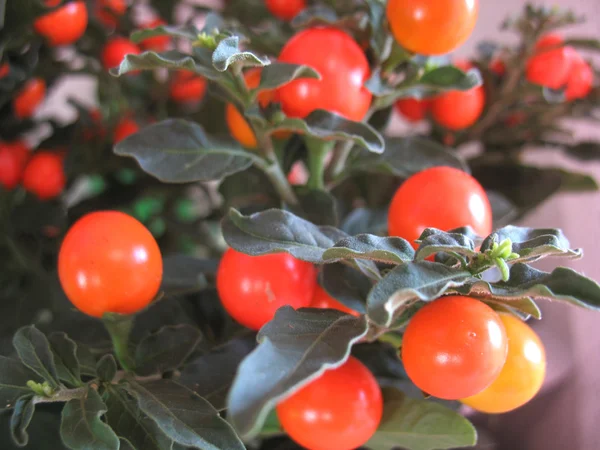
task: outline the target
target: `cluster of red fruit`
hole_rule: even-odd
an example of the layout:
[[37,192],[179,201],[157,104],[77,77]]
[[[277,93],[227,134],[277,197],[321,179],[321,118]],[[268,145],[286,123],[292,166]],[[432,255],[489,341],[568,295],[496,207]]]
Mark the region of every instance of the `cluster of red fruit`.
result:
[[[547,34],[536,43],[533,56],[527,61],[525,75],[528,82],[556,90],[564,89],[564,98],[569,101],[585,98],[590,92],[593,86],[594,76],[593,70],[578,51],[572,47],[564,45],[564,41],[562,37],[556,34]],[[469,127],[476,123],[484,110],[486,100],[484,87],[480,86],[467,91],[451,91],[432,98],[423,99],[407,98],[399,100],[395,105],[398,112],[409,122],[418,122],[424,120],[429,113],[432,119],[439,125],[453,131],[461,130]],[[506,65],[500,57],[492,61],[490,68],[497,76],[502,77],[506,74]],[[461,61],[454,65],[465,71],[473,67],[470,63]]]

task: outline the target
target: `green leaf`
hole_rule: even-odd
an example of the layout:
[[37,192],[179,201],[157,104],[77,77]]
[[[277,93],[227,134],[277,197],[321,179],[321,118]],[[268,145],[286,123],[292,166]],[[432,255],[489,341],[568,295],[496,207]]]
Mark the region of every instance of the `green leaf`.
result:
[[140,375],[162,374],[168,371],[174,370],[180,367],[194,350],[201,340],[202,336],[199,330],[189,325],[183,324],[174,326],[166,326],[157,331],[157,332],[146,337],[140,342],[135,351],[135,372]]
[[197,291],[206,287],[207,283],[205,273],[212,274],[216,274],[217,264],[215,260],[202,259],[183,254],[166,255],[163,259],[163,276],[161,284],[161,290],[168,292],[189,291]]
[[270,63],[269,59],[265,57],[260,57],[251,52],[243,51],[239,48],[239,36],[230,36],[220,41],[213,53],[212,58],[213,66],[220,72],[224,72],[232,65],[238,63],[243,67],[263,67],[269,65]]
[[124,386],[129,393],[136,398],[141,411],[150,417],[167,437],[184,446],[206,450],[235,449],[243,450],[244,446],[231,427],[206,400],[187,388],[171,380],[162,379],[145,383],[139,383],[130,379]]
[[396,314],[417,301],[430,301],[439,297],[449,289],[463,284],[470,279],[471,274],[467,271],[450,268],[442,264],[425,261],[408,263],[398,266],[388,273],[380,282],[376,284],[370,292],[367,301],[367,309],[369,318],[380,325],[389,327],[393,322]]
[[81,374],[84,375],[93,377],[97,376],[96,369],[96,360],[93,354],[89,348],[83,344],[79,343],[76,349],[76,356],[78,361]]
[[295,187],[296,194],[299,200],[299,204],[290,209],[299,216],[317,225],[323,225],[336,226],[338,222],[336,199],[328,192],[324,190],[309,189],[303,186]]
[[130,72],[142,70],[152,70],[161,68],[165,68],[175,70],[188,70],[202,75],[210,79],[214,79],[217,75],[197,64],[193,57],[187,54],[174,50],[169,50],[164,52],[158,53],[151,51],[144,52],[138,55],[134,54],[127,54],[118,67],[110,69],[110,74],[116,77],[124,75]]
[[447,90],[467,91],[482,84],[482,80],[481,75],[477,69],[470,69],[467,73],[453,66],[443,66],[434,69],[424,74],[419,81],[420,84],[437,88],[441,88]]
[[550,273],[538,270],[522,263],[518,263],[510,267],[510,279],[506,282],[491,283],[480,280],[472,281],[456,289],[460,294],[479,297],[485,300],[499,300],[508,302],[512,300],[520,300],[524,298],[530,298],[534,300],[546,300],[563,302],[593,310],[600,310],[600,286],[594,281],[568,268],[560,267],[555,269]]
[[600,51],[600,40],[596,39],[582,38],[570,38],[565,41],[564,46],[570,46],[575,47],[579,49],[585,50]]
[[77,358],[77,344],[63,332],[52,333],[48,337],[54,357],[54,360],[59,378],[73,386],[77,386],[81,385],[81,373],[78,359]]
[[58,388],[58,373],[55,364],[53,354],[48,341],[45,335],[32,325],[20,328],[15,334],[13,338],[13,344],[19,357],[24,364],[41,377],[54,389]]
[[475,445],[477,440],[476,430],[470,422],[458,413],[437,403],[427,400],[409,398],[395,388],[384,388],[382,392],[384,397],[384,413],[378,429],[374,436],[365,445],[372,450],[388,450],[392,448],[400,447],[412,450],[435,450],[468,447]]
[[337,23],[339,19],[335,11],[330,7],[323,5],[316,5],[312,6],[309,6],[303,9],[292,19],[291,23],[292,27],[304,29],[309,27],[338,24]]
[[401,264],[408,261],[412,261],[415,253],[409,242],[402,238],[398,237],[381,237],[368,234],[363,234],[355,236],[348,237],[336,242],[334,246],[325,251],[322,256],[323,262],[331,262],[349,259],[366,259],[389,264]]
[[98,361],[96,370],[99,378],[101,380],[109,383],[113,381],[116,375],[117,371],[117,365],[115,359],[112,354],[106,354]]
[[507,311],[514,314],[515,313],[521,317],[530,318],[528,317],[533,317],[539,321],[542,317],[542,313],[535,301],[528,297],[524,297],[516,300],[486,299],[485,302],[495,309],[499,309],[503,311]]
[[20,397],[15,406],[10,421],[10,430],[12,439],[19,447],[23,447],[27,445],[29,440],[29,436],[27,432],[27,429],[33,417],[35,410],[35,404],[33,395]]
[[174,442],[166,436],[158,426],[156,422],[143,413],[139,408],[136,399],[129,395],[127,391],[121,385],[110,385],[107,387],[108,397],[106,401],[108,409],[106,416],[107,423],[121,439],[126,439],[131,447],[135,450],[171,450]]
[[469,257],[473,257],[477,253],[475,250],[475,244],[472,239],[462,233],[447,232],[433,228],[426,228],[417,241],[420,244],[415,256],[415,260],[425,260],[426,258],[439,252],[452,252]]
[[23,396],[32,393],[31,389],[25,385],[30,380],[37,382],[41,380],[36,373],[31,370],[18,360],[6,357],[0,355],[0,411],[14,407],[16,401]]
[[245,217],[233,208],[223,220],[222,226],[223,234],[226,241],[235,250],[254,256],[271,253],[286,252],[301,260],[316,263],[322,263],[322,257],[325,250],[333,246],[336,241],[345,237],[345,233],[335,228],[327,226],[317,226],[288,212],[276,209],[272,209]]
[[582,249],[571,250],[569,242],[561,230],[557,229],[536,229],[509,225],[509,226],[497,230],[484,240],[481,246],[481,251],[483,252],[491,248],[494,242],[499,243],[506,239],[512,240],[512,251],[520,255],[520,257],[510,261],[514,263],[521,262],[533,262],[547,256],[560,257],[565,257],[571,259],[581,258],[582,254]]
[[273,186],[262,170],[253,166],[241,172],[239,172],[225,178],[219,186],[219,192],[224,198],[226,208],[235,208],[247,214],[281,206],[281,201]]
[[566,147],[565,151],[568,155],[573,157],[581,161],[595,161],[600,159],[600,142],[594,141],[584,141],[569,147]]
[[279,421],[276,411],[272,410],[267,416],[265,420],[262,428],[259,434],[260,438],[267,438],[271,437],[285,434]]
[[194,26],[189,24],[182,26],[161,25],[153,28],[146,28],[135,30],[131,33],[130,38],[133,42],[138,43],[146,39],[158,36],[165,36],[165,35],[177,38],[183,38],[192,41],[196,40],[199,33],[198,29]]
[[386,233],[388,224],[387,219],[388,212],[387,209],[356,208],[350,212],[341,225],[341,229],[350,235],[355,235],[363,233],[376,234],[380,235]]
[[385,151],[382,155],[364,154],[351,161],[350,171],[361,171],[390,174],[405,178],[428,168],[439,166],[453,167],[469,173],[469,168],[464,160],[445,146],[428,139],[417,137],[409,137],[405,138],[385,138]]
[[119,440],[116,434],[107,424],[102,421],[101,417],[107,412],[107,408],[102,399],[96,390],[89,388],[86,395],[80,398],[73,399],[67,402],[62,412],[60,431],[61,438],[65,445],[73,450],[117,450],[119,449]]
[[[372,127],[365,123],[352,121],[332,112],[321,110],[315,110],[303,119],[287,117],[276,121],[269,130],[271,132],[282,130],[290,131],[319,139],[331,141],[349,141],[374,153],[382,153],[385,148],[385,143],[383,137]],[[248,116],[251,121],[255,116]]]
[[373,285],[370,279],[362,273],[353,268],[341,263],[335,263],[322,266],[320,274],[320,282],[323,288],[328,294],[341,303],[350,308],[361,313],[366,313],[366,299],[369,292]]
[[[354,346],[351,354],[362,362],[376,378],[395,381],[400,380],[409,380],[399,355],[399,350],[400,344],[392,344],[388,342],[374,341],[376,342],[362,343]],[[400,335],[396,338],[401,342]],[[392,335],[395,339],[397,335]],[[383,336],[389,336],[389,333]],[[421,393],[420,398],[423,397]]]
[[259,433],[269,412],[278,402],[320,376],[325,370],[335,368],[344,363],[349,356],[352,345],[367,333],[367,324],[364,316],[355,317],[333,310],[301,309],[297,311],[287,305],[278,310],[273,320],[265,325],[259,332],[257,339],[260,344],[241,364],[229,396],[228,407],[229,418],[243,438],[250,438]]
[[208,137],[200,125],[180,119],[170,119],[148,126],[140,132],[128,137],[119,143],[114,150],[117,155],[133,157],[137,161],[143,170],[161,181],[169,183],[184,183],[198,181],[216,180],[248,168],[256,157],[242,150],[235,145],[219,143]]
[[260,83],[256,91],[272,90],[280,87],[296,79],[321,79],[320,74],[312,68],[307,66],[282,62],[274,62],[262,69]]
[[239,365],[242,361],[256,346],[256,341],[253,333],[242,333],[224,344],[202,355],[185,365],[178,380],[207,400],[218,410],[224,410],[226,406],[226,399]]

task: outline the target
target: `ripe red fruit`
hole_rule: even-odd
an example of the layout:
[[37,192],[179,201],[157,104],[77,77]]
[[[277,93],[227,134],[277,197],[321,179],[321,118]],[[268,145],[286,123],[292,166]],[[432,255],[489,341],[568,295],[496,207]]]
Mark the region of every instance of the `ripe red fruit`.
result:
[[360,313],[347,307],[329,295],[321,286],[317,285],[314,294],[311,305],[310,306],[314,308],[327,309],[335,309],[357,317],[361,314]]
[[350,450],[362,446],[373,436],[381,420],[383,409],[383,402],[380,388],[373,374],[356,358],[350,357],[341,367],[328,370],[319,377],[280,403],[276,409],[281,426],[293,440],[303,447],[313,450]]
[[113,138],[113,142],[115,145],[127,137],[138,132],[140,128],[136,121],[132,119],[128,118],[124,118],[115,126]]
[[412,243],[417,240],[426,227],[434,227],[445,231],[464,226],[471,226],[476,233],[481,236],[488,236],[492,230],[492,212],[490,204],[484,189],[472,176],[458,169],[440,166],[424,170],[408,178],[399,188],[395,194],[390,205],[388,219],[389,236],[400,236]]
[[36,33],[46,38],[51,46],[55,46],[72,44],[82,36],[86,29],[88,21],[88,15],[85,1],[78,0],[67,3],[63,6],[36,19],[33,26]]
[[289,116],[302,118],[319,108],[342,115],[350,120],[361,121],[371,105],[372,94],[363,86],[370,75],[370,68],[367,59],[359,45],[347,34],[335,28],[313,28],[299,32],[287,42],[280,54],[279,61],[289,63],[302,64],[312,67],[321,75],[321,79],[302,79],[293,81],[281,87],[277,92],[284,112]]
[[452,91],[446,92],[434,98],[431,104],[431,113],[434,120],[440,125],[451,130],[461,130],[469,127],[475,124],[483,112],[485,105],[485,92],[483,86],[479,86],[466,91]]
[[306,307],[310,305],[316,284],[316,271],[313,265],[299,260],[288,254],[281,253],[258,256],[249,256],[229,248],[222,257],[217,273],[217,288],[223,306],[234,319],[246,327],[257,330],[272,319],[277,309],[286,304],[296,308]]
[[17,141],[12,143],[0,143],[0,184],[6,189],[14,189],[20,182],[29,156],[29,152],[26,146],[22,143]]
[[593,70],[590,66],[576,50],[572,48],[571,59],[572,63],[570,72],[567,81],[565,93],[565,98],[569,101],[586,97],[590,92],[592,88],[594,79],[594,74]]
[[[171,41],[170,37],[166,35],[162,36],[157,36],[148,38],[141,41],[139,45],[142,49],[150,51],[161,52],[167,50],[170,45]],[[150,29],[158,27],[158,26],[167,25],[167,23],[161,19],[157,18],[146,23],[141,26],[141,28],[148,28]]]
[[470,36],[475,25],[478,13],[478,0],[388,0],[386,14],[392,33],[399,44],[406,49],[419,54],[428,55],[438,55],[448,53],[454,50]]
[[428,304],[418,311],[410,321],[403,336],[401,354],[404,366],[409,377],[420,389],[433,396],[450,400],[465,398],[479,393],[491,384],[500,373],[506,360],[508,347],[505,328],[498,314],[479,300],[462,296],[448,296],[436,300]]
[[55,152],[43,151],[37,151],[30,159],[24,170],[22,183],[24,188],[28,191],[34,194],[41,200],[48,200],[56,197],[62,193],[66,183],[66,179],[64,171],[64,160],[63,156]]
[[98,20],[107,27],[112,28],[116,27],[118,20],[118,18],[124,15],[127,9],[127,4],[125,0],[95,0],[95,14]]
[[282,20],[287,21],[292,19],[300,12],[306,7],[306,0],[265,0],[266,7],[272,14]]
[[138,54],[142,52],[139,47],[128,39],[121,37],[115,37],[108,41],[102,52],[101,58],[103,65],[107,70],[119,66],[124,58],[128,54]]
[[559,89],[564,86],[568,79],[572,63],[572,53],[570,49],[564,46],[562,37],[557,34],[548,34],[538,41],[535,47],[536,53],[527,61],[526,72],[527,79],[532,83],[554,89]]
[[489,68],[493,73],[499,77],[501,77],[505,75],[506,71],[506,64],[499,58],[494,58],[490,63]]
[[151,233],[136,219],[124,213],[116,211],[100,211],[85,215],[72,226],[66,235],[59,252],[58,267],[60,282],[69,300],[81,311],[91,316],[100,317],[105,313],[133,314],[146,307],[155,297],[159,289],[162,277],[162,258],[159,247]]
[[0,66],[0,78],[2,78],[7,75],[8,75],[10,71],[10,67],[8,63],[2,63]]
[[427,113],[431,106],[431,100],[421,100],[413,98],[404,98],[397,101],[395,105],[396,110],[409,122],[417,122],[421,121],[426,118]]
[[23,119],[31,117],[42,102],[44,100],[46,92],[46,84],[44,80],[40,78],[33,78],[28,80],[15,97],[13,104],[13,109],[16,117]]
[[170,85],[170,96],[173,101],[180,103],[191,103],[200,101],[204,96],[207,86],[207,81],[202,77],[188,70],[179,70],[174,76]]

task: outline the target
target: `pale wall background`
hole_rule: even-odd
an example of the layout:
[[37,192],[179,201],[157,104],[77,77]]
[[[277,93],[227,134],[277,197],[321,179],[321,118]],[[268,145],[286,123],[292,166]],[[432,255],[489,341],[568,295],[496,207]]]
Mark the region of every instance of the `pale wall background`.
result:
[[[527,406],[511,414],[485,417],[478,419],[494,436],[505,450],[600,450],[600,314],[566,307],[556,304],[542,305],[544,320],[534,325],[548,348],[548,378],[541,394]],[[585,258],[568,265],[600,281],[600,193],[562,195],[547,202],[525,220],[522,224],[534,227],[561,227],[571,239],[572,246],[585,248]],[[477,42],[483,39],[511,40],[513,35],[498,31],[500,22],[508,15],[519,11],[525,2],[521,0],[480,0],[480,17],[473,35],[457,54],[465,56],[473,53]],[[570,0],[554,2],[546,1],[537,3],[573,8],[587,18],[587,24],[573,27],[567,34],[600,36],[600,0]],[[55,90],[40,115],[57,114],[57,104],[63,104],[67,94],[89,104],[93,102],[92,98],[93,84],[85,79],[77,78],[68,80]],[[592,173],[600,180],[600,164],[576,164],[561,158],[554,152],[536,152],[535,162],[549,165],[566,164],[572,169]],[[600,139],[600,128],[598,124],[574,124],[579,139]],[[63,119],[71,118],[75,111],[62,108],[58,112]],[[398,129],[397,123],[391,126]]]

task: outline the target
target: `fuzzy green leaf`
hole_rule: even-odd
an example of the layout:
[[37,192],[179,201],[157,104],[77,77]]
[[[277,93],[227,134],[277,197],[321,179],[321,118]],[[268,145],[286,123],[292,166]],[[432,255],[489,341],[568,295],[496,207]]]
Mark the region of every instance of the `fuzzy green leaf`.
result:
[[414,251],[411,245],[405,239],[398,237],[381,237],[368,234],[362,234],[346,238],[335,243],[335,245],[323,253],[322,258],[325,262],[329,262],[338,261],[346,259],[366,259],[389,264],[401,264],[408,261],[412,261],[414,257]]
[[417,301],[430,301],[439,297],[451,288],[462,285],[470,279],[471,274],[467,271],[450,268],[442,264],[425,261],[420,261],[399,265],[387,274],[380,282],[376,284],[370,292],[367,301],[368,316],[379,325],[390,327],[397,313]]
[[117,364],[112,354],[106,354],[98,361],[96,370],[98,375],[99,379],[105,382],[112,382],[116,375],[117,371]]
[[50,345],[45,335],[32,325],[18,329],[13,338],[13,344],[19,357],[24,364],[41,377],[54,389],[58,388],[58,373],[55,365],[54,358]]
[[20,447],[26,446],[29,440],[29,436],[27,432],[27,429],[33,417],[35,410],[35,404],[33,395],[29,395],[20,398],[15,405],[10,421],[10,431],[13,441]]
[[465,161],[445,146],[430,140],[418,137],[409,137],[405,138],[385,138],[385,151],[382,155],[363,154],[351,162],[350,170],[392,174],[403,178],[407,178],[416,173],[435,166],[447,166],[456,168],[469,173],[469,168]]
[[341,263],[326,264],[321,268],[320,277],[320,282],[323,288],[328,294],[341,303],[350,308],[361,313],[366,313],[366,299],[369,292],[373,285],[370,279],[364,274],[353,268]]
[[18,360],[6,357],[0,355],[0,411],[7,409],[13,408],[17,399],[32,393],[31,389],[25,385],[30,380],[37,382],[41,381],[40,377]]
[[182,324],[174,326],[166,326],[157,331],[157,332],[146,337],[140,342],[135,351],[135,372],[140,375],[147,376],[153,374],[162,374],[165,372],[179,368],[194,350],[201,340],[202,336],[199,330],[189,325]]
[[248,168],[255,157],[233,144],[229,143],[225,144],[216,141],[208,137],[201,126],[194,123],[180,119],[170,119],[149,126],[122,141],[114,149],[116,155],[133,157],[144,171],[164,182],[171,183],[184,183],[198,181],[216,180]]
[[499,300],[507,302],[529,298],[536,300],[544,300],[559,301],[594,310],[600,310],[600,285],[594,281],[569,268],[560,267],[555,269],[550,273],[538,270],[522,263],[517,263],[511,267],[509,280],[505,282],[490,283],[482,280],[470,281],[462,286],[454,289],[459,293],[484,299]]
[[452,90],[467,91],[482,84],[481,74],[476,69],[465,72],[453,66],[443,66],[434,69],[424,74],[419,81],[420,84],[437,88],[441,88],[447,90]]
[[260,57],[249,51],[242,51],[239,47],[239,36],[230,36],[220,41],[213,53],[212,58],[213,66],[220,72],[224,72],[233,64],[238,63],[245,67],[263,67],[270,64],[269,58]]
[[187,388],[171,380],[162,379],[145,383],[141,383],[131,380],[127,382],[124,386],[128,393],[137,399],[140,410],[154,421],[165,435],[175,442],[184,446],[207,450],[218,450],[222,449],[243,450],[244,446],[230,426],[207,401]]
[[477,433],[472,424],[458,413],[435,402],[410,398],[394,388],[383,388],[384,402],[384,413],[378,429],[372,438],[365,445],[372,450],[388,450],[392,448],[400,447],[412,450],[438,450],[474,446],[477,440]]
[[146,39],[159,36],[169,36],[177,38],[183,38],[192,41],[196,40],[199,33],[196,27],[188,24],[183,26],[178,26],[162,25],[152,28],[139,29],[132,32],[130,39],[134,42],[138,43]]
[[473,256],[477,253],[475,250],[475,244],[471,238],[461,233],[450,232],[446,232],[432,228],[426,228],[417,241],[420,244],[415,256],[415,260],[424,260],[428,257],[439,252],[452,252],[469,257]]
[[54,355],[54,359],[59,378],[73,386],[77,386],[81,384],[81,374],[79,362],[77,355],[77,344],[64,333],[63,332],[49,334],[48,338]]
[[149,51],[139,54],[127,54],[118,67],[110,69],[110,74],[117,77],[124,75],[130,72],[163,68],[174,70],[189,70],[212,80],[218,78],[218,73],[211,67],[205,67],[197,62],[192,56],[175,50],[169,50],[161,53]]
[[319,227],[286,211],[275,209],[253,214],[249,216],[244,216],[232,208],[222,222],[223,235],[228,244],[234,249],[247,254],[255,256],[271,253],[286,252],[302,260],[315,263],[322,263],[323,252],[334,245],[336,241],[345,237],[345,233],[333,227],[323,226]]
[[280,87],[296,79],[321,79],[319,73],[312,68],[307,66],[281,62],[274,62],[262,69],[260,83],[256,91],[272,90]]
[[61,438],[65,445],[73,450],[117,450],[119,449],[119,440],[112,428],[102,421],[101,417],[107,412],[107,408],[102,399],[96,390],[89,388],[85,396],[68,401],[62,411],[60,431]]
[[[351,121],[337,114],[323,110],[315,110],[303,119],[287,117],[272,124],[271,132],[282,130],[290,131],[319,139],[331,141],[348,141],[352,142],[356,145],[374,153],[382,154],[385,148],[385,143],[383,137],[372,127],[366,123]],[[252,120],[252,116],[248,117]]]
[[229,418],[243,438],[250,438],[258,434],[269,412],[278,402],[318,377],[326,370],[337,367],[344,363],[349,356],[352,345],[367,333],[367,324],[364,316],[355,317],[333,310],[301,309],[297,311],[286,305],[277,311],[275,318],[261,329],[257,338],[260,344],[241,364],[229,396],[228,407]]

